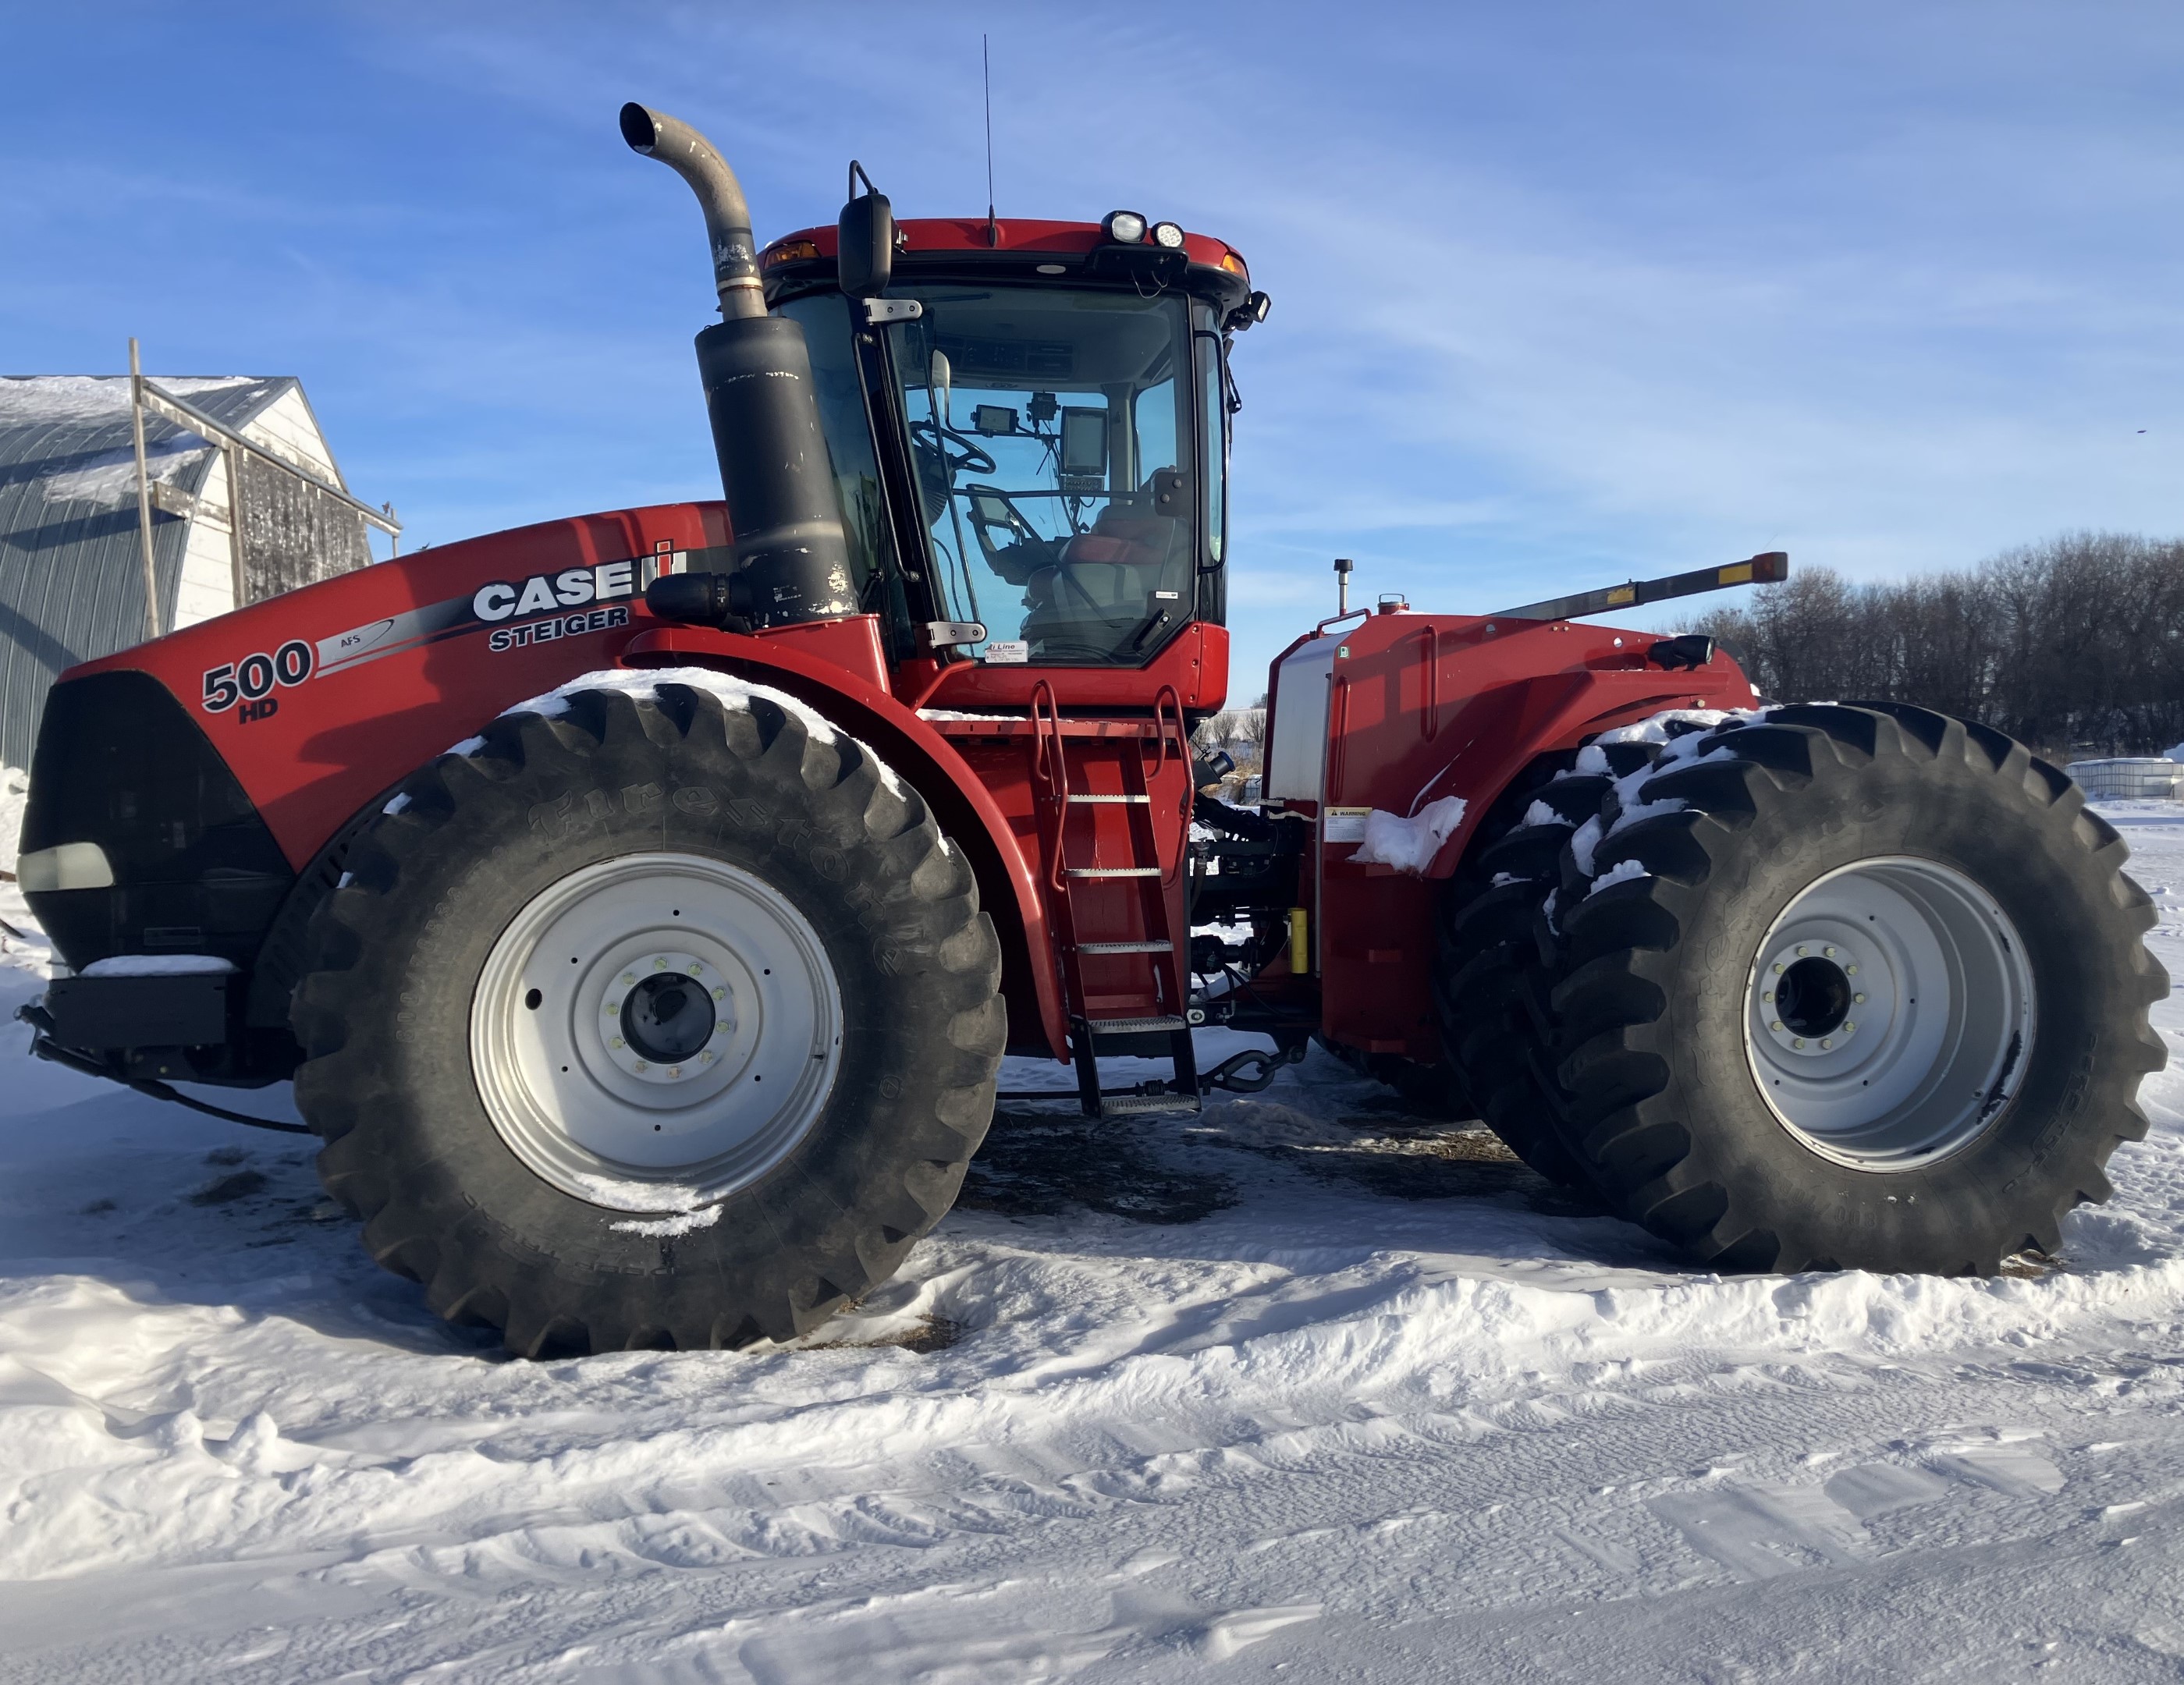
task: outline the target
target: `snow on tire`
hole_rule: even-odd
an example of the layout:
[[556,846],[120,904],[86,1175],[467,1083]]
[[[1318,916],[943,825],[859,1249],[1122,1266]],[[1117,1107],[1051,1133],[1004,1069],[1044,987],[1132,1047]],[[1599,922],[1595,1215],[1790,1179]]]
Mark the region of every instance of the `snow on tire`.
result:
[[292,1018],[308,1058],[295,1080],[298,1106],[322,1138],[321,1180],[358,1216],[376,1260],[423,1283],[432,1308],[450,1320],[493,1325],[521,1354],[732,1345],[800,1333],[883,1280],[949,1208],[989,1122],[1005,1030],[998,943],[963,854],[943,838],[924,801],[863,746],[786,695],[696,672],[604,676],[510,714],[411,776],[351,848],[343,882],[318,915]]
[[2149,898],[2120,870],[2127,849],[2067,777],[1997,731],[1906,705],[1812,705],[1775,708],[1667,741],[1657,765],[1618,780],[1564,848],[1555,904],[1542,929],[1551,976],[1556,1109],[1565,1144],[1618,1209],[1711,1268],[1790,1271],[1825,1267],[1986,1274],[2025,1248],[2055,1250],[2063,1213],[2110,1193],[2103,1166],[2118,1143],[2146,1132],[2135,1091],[2166,1055],[2147,1017],[2168,982],[2139,938],[2154,922]]

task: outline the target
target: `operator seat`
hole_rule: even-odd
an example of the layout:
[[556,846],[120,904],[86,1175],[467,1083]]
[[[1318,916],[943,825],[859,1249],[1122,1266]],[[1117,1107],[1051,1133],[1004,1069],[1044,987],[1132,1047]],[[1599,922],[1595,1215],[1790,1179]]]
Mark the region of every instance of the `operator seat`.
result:
[[1186,541],[1183,523],[1168,516],[1143,514],[1112,503],[1101,510],[1090,530],[1069,540],[1059,559],[1092,600],[1105,604],[1139,604],[1150,590],[1161,584],[1178,544]]
[[1096,517],[1090,530],[1067,541],[1056,565],[1034,571],[1028,583],[1022,637],[1041,646],[1044,659],[1109,660],[1128,655],[1118,648],[1149,615],[1152,592],[1167,584],[1167,570],[1181,547],[1187,560],[1188,535],[1184,521],[1110,503]]

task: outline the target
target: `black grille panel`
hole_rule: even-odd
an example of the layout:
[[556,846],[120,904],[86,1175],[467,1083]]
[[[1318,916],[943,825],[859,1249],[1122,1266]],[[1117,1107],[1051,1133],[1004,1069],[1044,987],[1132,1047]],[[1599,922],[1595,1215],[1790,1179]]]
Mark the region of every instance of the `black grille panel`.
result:
[[96,959],[122,954],[182,952],[217,954],[247,970],[295,877],[266,825],[205,735],[168,690],[146,673],[100,673],[57,685],[49,695],[35,756],[22,841],[25,854],[70,842],[95,842],[103,850],[115,877],[112,888],[52,891],[27,898],[64,961],[79,971]]

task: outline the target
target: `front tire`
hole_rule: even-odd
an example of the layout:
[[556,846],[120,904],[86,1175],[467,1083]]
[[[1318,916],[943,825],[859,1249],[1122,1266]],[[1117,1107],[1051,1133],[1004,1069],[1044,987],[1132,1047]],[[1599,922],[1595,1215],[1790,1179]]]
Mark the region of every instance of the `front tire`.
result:
[[577,689],[555,710],[515,713],[412,776],[353,846],[344,882],[318,915],[293,1019],[308,1057],[295,1082],[298,1109],[325,1140],[320,1170],[326,1188],[365,1221],[365,1245],[382,1265],[424,1283],[432,1308],[453,1321],[493,1325],[526,1356],[645,1347],[714,1348],[800,1334],[883,1280],[949,1208],[989,1121],[1004,1033],[998,944],[963,855],[941,837],[924,802],[861,745],[787,699],[747,686],[668,681],[642,690]]
[[1711,1268],[1991,1273],[2020,1249],[2056,1250],[2062,1214],[2111,1193],[2103,1167],[2117,1144],[2146,1132],[2135,1090],[2166,1054],[2147,1016],[2168,981],[2139,938],[2154,920],[2149,898],[2120,871],[2127,849],[2068,778],[2001,733],[1912,707],[1816,705],[1781,709],[1677,742],[1653,770],[1620,781],[1568,847],[1550,926],[1557,1084],[1563,1137],[1594,1182],[1624,1212]]

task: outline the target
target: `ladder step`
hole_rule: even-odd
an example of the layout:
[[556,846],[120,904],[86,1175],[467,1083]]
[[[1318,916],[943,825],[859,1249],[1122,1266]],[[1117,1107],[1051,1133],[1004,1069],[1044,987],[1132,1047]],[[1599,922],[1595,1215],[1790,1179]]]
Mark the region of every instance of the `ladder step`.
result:
[[1164,941],[1088,942],[1077,944],[1077,952],[1084,954],[1163,954],[1173,951],[1173,943]]
[[1189,1026],[1186,1020],[1180,1015],[1085,1020],[1087,1028],[1094,1037],[1113,1035],[1174,1032],[1186,1030]]
[[1071,878],[1099,879],[1157,876],[1162,876],[1162,868],[1156,866],[1143,867],[1077,868],[1065,870],[1065,876]]
[[1198,1114],[1203,1109],[1196,1095],[1162,1094],[1158,1095],[1128,1095],[1102,1098],[1100,1104],[1101,1115],[1106,1116],[1171,1114]]
[[1146,794],[1070,794],[1066,800],[1073,804],[1150,804],[1150,796]]

